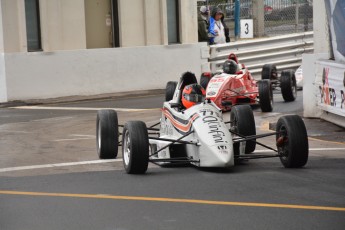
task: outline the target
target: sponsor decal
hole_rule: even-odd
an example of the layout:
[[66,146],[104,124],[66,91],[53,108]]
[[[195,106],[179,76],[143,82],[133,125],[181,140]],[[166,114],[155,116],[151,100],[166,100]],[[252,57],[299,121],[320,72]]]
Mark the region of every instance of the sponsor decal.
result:
[[217,147],[219,151],[219,153],[223,154],[227,155],[225,154],[229,154],[229,151],[227,146],[225,145],[219,145],[221,146],[217,146]]
[[221,150],[226,150],[227,148],[227,146],[218,146],[218,149]]
[[225,136],[225,133],[221,130],[221,126],[219,121],[217,117],[213,116],[206,116],[202,119],[205,124],[207,124],[208,128],[209,128],[208,133],[209,134],[211,135],[215,143],[227,143]]
[[216,92],[215,91],[211,91],[207,93],[208,96],[212,96],[216,95]]
[[[320,99],[321,99],[320,103],[322,104],[329,105],[335,107],[337,107],[337,96],[336,89],[330,87],[329,82],[329,68],[324,68],[323,70],[322,81],[323,85],[321,86],[322,85],[319,86],[320,94]],[[340,97],[341,101],[340,105],[341,109],[345,109],[344,90],[340,90]]]
[[321,109],[330,112],[343,116],[345,116],[345,86],[342,84],[345,78],[345,73],[344,68],[337,67],[329,65],[323,67],[321,71],[322,71],[319,78],[320,80],[318,84],[318,88],[319,90],[317,98],[318,100],[317,102]]

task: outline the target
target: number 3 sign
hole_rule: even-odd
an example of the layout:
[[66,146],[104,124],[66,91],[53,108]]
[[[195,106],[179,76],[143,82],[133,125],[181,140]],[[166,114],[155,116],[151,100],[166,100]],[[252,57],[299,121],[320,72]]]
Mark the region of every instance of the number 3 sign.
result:
[[240,36],[242,38],[253,38],[253,19],[247,19],[243,20],[240,20],[240,27],[241,31]]

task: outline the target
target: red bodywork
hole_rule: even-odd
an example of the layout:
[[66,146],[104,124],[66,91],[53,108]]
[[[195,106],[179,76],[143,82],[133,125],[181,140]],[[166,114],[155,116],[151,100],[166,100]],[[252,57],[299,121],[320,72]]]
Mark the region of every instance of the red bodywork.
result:
[[238,62],[236,55],[230,53],[229,58],[237,62],[240,69],[234,74],[230,74],[222,73],[214,75],[210,80],[207,87],[206,92],[206,98],[210,99],[220,108],[224,111],[230,110],[232,105],[241,104],[257,104],[258,93],[258,89],[257,82],[251,75],[247,68],[243,65]]

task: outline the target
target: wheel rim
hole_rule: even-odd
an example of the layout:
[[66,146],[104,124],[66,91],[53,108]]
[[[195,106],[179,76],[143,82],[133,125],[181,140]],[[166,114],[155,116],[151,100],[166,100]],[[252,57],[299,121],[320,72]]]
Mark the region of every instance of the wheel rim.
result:
[[99,151],[101,148],[101,122],[102,121],[98,120],[98,124],[97,137],[97,144]]
[[130,146],[130,138],[129,133],[127,130],[124,135],[126,136],[124,136],[123,151],[124,149],[123,153],[123,157],[125,165],[128,165],[130,160],[130,155],[131,151]]
[[[288,159],[288,154],[289,156],[288,149],[287,150],[286,146],[287,141],[283,146],[279,147],[278,148],[278,153],[282,161],[287,161]],[[281,126],[279,130],[281,132],[282,132],[286,133],[286,129],[285,126]],[[278,138],[284,136],[281,134],[279,134],[277,140]]]

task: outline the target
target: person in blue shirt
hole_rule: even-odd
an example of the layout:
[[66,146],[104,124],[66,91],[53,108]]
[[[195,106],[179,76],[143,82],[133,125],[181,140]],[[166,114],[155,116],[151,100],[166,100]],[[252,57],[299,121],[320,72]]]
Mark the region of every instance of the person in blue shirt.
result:
[[230,41],[229,33],[229,29],[226,25],[224,21],[224,15],[222,11],[219,7],[214,7],[211,12],[211,15],[209,23],[209,27],[208,31],[210,39],[210,45],[217,44],[223,44]]

